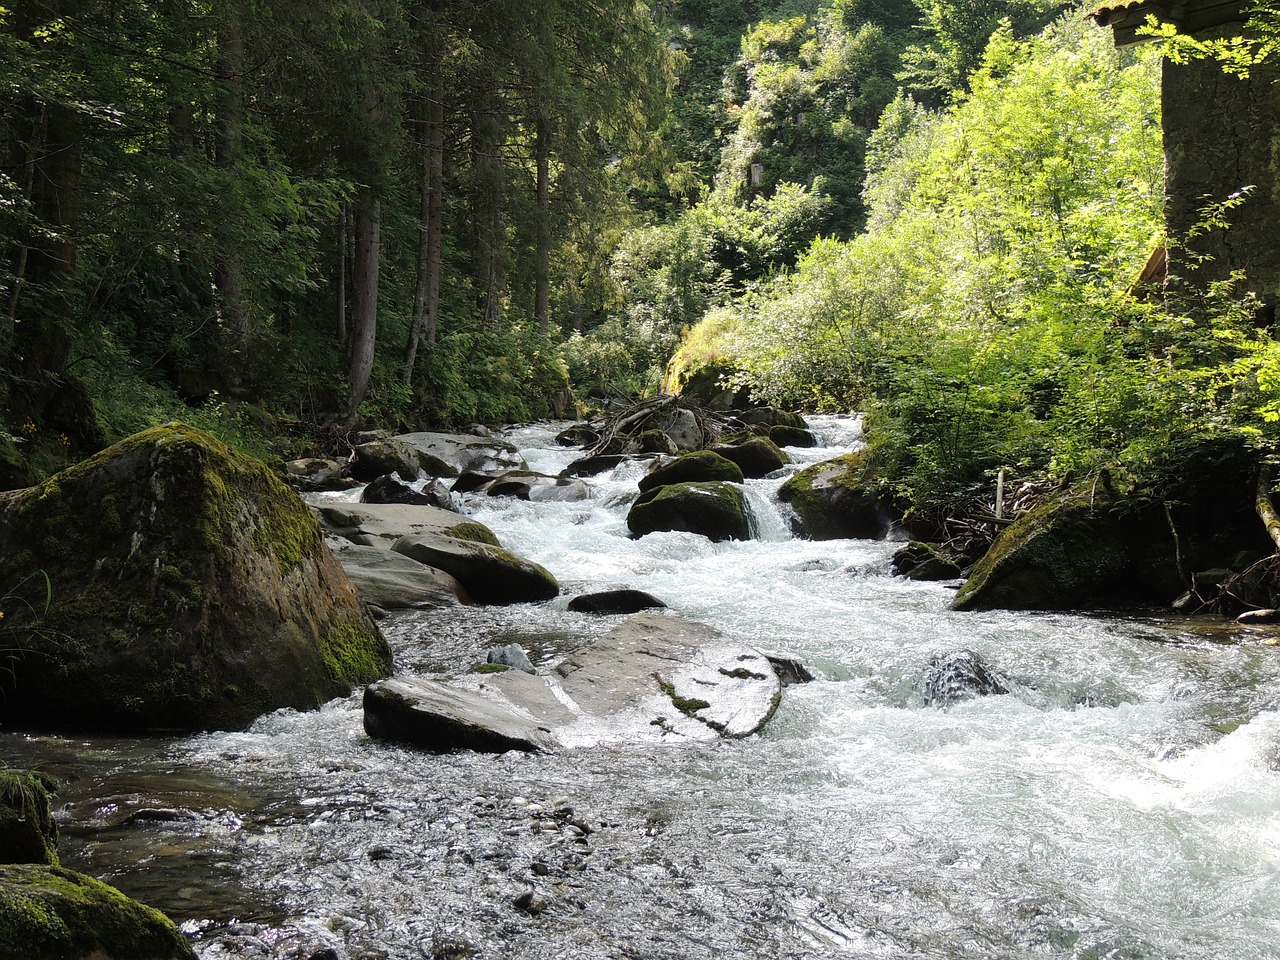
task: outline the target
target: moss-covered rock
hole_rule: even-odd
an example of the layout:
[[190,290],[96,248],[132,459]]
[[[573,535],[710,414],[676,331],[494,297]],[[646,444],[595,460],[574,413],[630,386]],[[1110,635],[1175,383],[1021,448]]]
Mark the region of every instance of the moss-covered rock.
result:
[[663,430],[652,429],[643,431],[634,437],[628,439],[623,443],[622,452],[626,454],[652,454],[673,455],[677,453],[679,449],[674,441]]
[[799,472],[784,483],[778,493],[779,499],[791,505],[799,518],[804,534],[814,540],[851,538],[866,539],[884,539],[892,524],[892,514],[876,492],[870,461],[865,451],[859,451],[813,465]]
[[1,770],[0,775],[0,863],[33,863],[57,866],[59,861],[56,852],[57,828],[51,817],[47,780],[42,774],[19,770]]
[[0,865],[0,960],[194,960],[195,955],[188,941],[173,923],[159,911],[133,900],[114,888],[89,877],[57,867],[31,864]]
[[26,459],[19,444],[0,435],[0,490],[18,489],[36,484],[40,479],[39,475]]
[[340,566],[322,542],[316,520],[299,498],[264,466],[193,428],[173,423],[137,434],[31,489],[0,494],[0,595],[7,596],[4,640],[15,651],[0,674],[0,718],[13,725],[106,728],[240,729],[262,713],[281,707],[312,708],[390,672],[390,650]]
[[682,483],[697,483],[715,481],[742,483],[744,479],[743,472],[737,464],[710,450],[699,450],[680,455],[659,463],[638,481],[639,489],[644,492],[666,485]]
[[976,565],[953,603],[953,609],[1068,609],[1104,603],[1129,604],[1144,599],[1150,572],[1137,569],[1154,541],[1166,539],[1172,561],[1173,539],[1166,526],[1163,530],[1150,509],[1126,513],[1113,495],[1082,485],[1066,491],[1019,518],[1003,532]]
[[627,516],[628,528],[638,536],[661,531],[685,531],[695,533],[717,542],[732,539],[745,540],[751,538],[750,522],[743,493],[738,487],[723,482],[673,483],[650,489],[637,498]]
[[791,447],[808,448],[818,446],[817,439],[810,430],[783,424],[777,424],[769,428],[769,439],[779,447]]
[[790,457],[768,438],[747,435],[735,443],[716,444],[710,450],[738,465],[745,478],[757,479],[765,476],[792,462]]

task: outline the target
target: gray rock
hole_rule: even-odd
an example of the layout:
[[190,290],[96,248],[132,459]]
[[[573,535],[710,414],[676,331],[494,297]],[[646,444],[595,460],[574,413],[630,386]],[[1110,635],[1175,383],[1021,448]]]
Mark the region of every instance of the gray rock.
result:
[[1007,683],[975,652],[967,650],[956,650],[933,656],[928,663],[922,685],[924,700],[931,705],[947,705],[961,700],[979,696],[1006,694],[1010,692]]
[[372,684],[365,692],[365,725],[370,735],[410,741],[433,750],[553,750],[605,744],[674,743],[746,736],[759,730],[775,711],[782,687],[768,660],[759,651],[726,637],[707,626],[657,614],[640,614],[626,621],[595,643],[564,660],[550,676],[536,676],[513,670],[490,674],[470,674],[447,681],[399,678]]
[[765,653],[766,657],[774,669],[783,687],[806,683],[813,682],[816,678],[806,665],[794,658],[785,655],[770,653]]
[[582,458],[572,462],[560,473],[564,477],[580,477],[595,476],[614,469],[620,464],[637,458],[629,455],[621,454],[609,454]]
[[543,685],[540,679],[518,670],[486,676],[473,688],[421,679],[395,678],[366,686],[363,699],[365,731],[372,737],[407,742],[438,752],[461,749],[497,753],[513,750],[528,752],[552,750],[556,745],[549,728],[529,715],[513,709],[505,700],[486,696],[485,691],[501,678],[508,689],[522,677],[529,684]]
[[671,412],[670,416],[663,430],[672,441],[678,449],[688,451],[698,450],[704,446],[710,438],[705,435],[696,417],[692,411],[681,408],[677,408]]
[[365,603],[386,610],[414,608],[432,608],[474,603],[462,585],[451,575],[383,547],[358,545],[345,540],[332,540],[329,545]]
[[297,489],[305,491],[329,491],[349,489],[360,483],[348,474],[349,464],[343,461],[321,458],[305,458],[286,462],[284,466],[290,484]]
[[438,479],[434,479],[425,485],[421,491],[415,490],[392,475],[385,475],[370,482],[362,492],[360,500],[362,503],[385,504],[399,504],[429,506],[456,512],[458,508],[448,489]]
[[427,536],[403,537],[393,543],[391,549],[421,563],[444,571],[456,578],[477,603],[499,605],[550,600],[559,594],[559,585],[554,576],[543,567],[501,548],[482,543],[435,534]]
[[418,478],[421,467],[421,459],[416,449],[394,437],[361,444],[355,447],[355,460],[350,471],[356,479],[367,482],[389,474],[398,474],[403,480],[411,482]]
[[509,496],[533,502],[574,502],[590,498],[590,489],[582,480],[545,475],[530,471],[509,471],[488,481],[475,489],[489,496]]
[[457,475],[466,471],[494,474],[509,470],[526,469],[527,466],[514,446],[502,440],[471,435],[427,432],[419,432],[399,436],[394,439],[408,444],[418,451],[446,465],[449,475]]
[[479,528],[493,537],[486,527],[448,510],[426,506],[394,504],[345,504],[313,507],[326,534],[359,543],[376,545],[388,550],[396,540],[406,536],[455,536],[459,527],[472,527]]
[[487,663],[502,665],[531,674],[537,673],[535,669],[524,650],[519,644],[512,643],[490,648],[487,653]]

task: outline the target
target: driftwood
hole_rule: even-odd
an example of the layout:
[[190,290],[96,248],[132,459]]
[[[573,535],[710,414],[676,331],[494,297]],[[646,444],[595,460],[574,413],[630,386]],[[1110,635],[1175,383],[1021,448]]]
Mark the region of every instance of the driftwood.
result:
[[1265,464],[1260,471],[1255,502],[1255,509],[1273,543],[1280,549],[1280,516],[1271,498],[1273,487],[1273,469]]
[[680,396],[668,395],[659,395],[639,402],[617,413],[607,420],[596,443],[583,452],[585,456],[596,456],[611,452],[620,447],[624,439],[649,429],[665,430],[673,425],[675,413],[680,409],[693,413],[703,437],[703,446],[709,445],[719,435],[721,427],[718,421],[701,406]]

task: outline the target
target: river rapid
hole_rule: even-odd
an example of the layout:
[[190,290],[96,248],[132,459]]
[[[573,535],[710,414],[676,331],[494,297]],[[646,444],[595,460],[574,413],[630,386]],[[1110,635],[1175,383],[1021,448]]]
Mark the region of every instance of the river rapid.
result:
[[[171,914],[193,935],[201,958],[600,958],[1077,958],[1081,960],[1255,960],[1280,957],[1280,659],[1264,629],[1160,618],[949,612],[953,585],[913,583],[889,573],[894,542],[794,540],[774,498],[781,477],[748,483],[759,539],[716,544],[683,532],[628,539],[624,520],[640,465],[594,479],[592,499],[571,504],[475,498],[467,508],[510,548],[552,570],[565,590],[550,604],[408,612],[383,621],[400,673],[465,670],[495,644],[519,641],[542,668],[619,622],[566,611],[570,595],[624,585],[655,593],[676,613],[807,664],[819,679],[787,689],[776,716],[759,736],[704,746],[587,749],[553,756],[432,755],[366,738],[357,695],[311,713],[277,712],[244,732],[130,740],[0,734],[0,753],[10,764],[35,766],[65,778],[57,803],[64,865],[96,875]],[[957,649],[975,650],[1012,683],[1013,692],[939,707],[926,704],[920,685],[930,656]],[[533,469],[554,474],[579,453],[554,447],[555,423],[510,431]],[[856,418],[814,417],[823,448],[788,451],[802,464],[844,453],[861,441]]]

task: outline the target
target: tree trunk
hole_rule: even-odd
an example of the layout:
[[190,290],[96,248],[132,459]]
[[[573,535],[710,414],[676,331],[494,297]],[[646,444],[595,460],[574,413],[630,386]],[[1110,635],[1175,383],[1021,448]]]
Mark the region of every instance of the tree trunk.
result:
[[443,166],[445,111],[444,45],[438,37],[432,42],[429,58],[434,71],[425,111],[423,152],[421,176],[421,217],[418,269],[418,284],[415,296],[414,322],[405,361],[404,383],[412,383],[418,348],[424,340],[430,349],[437,340],[442,262]]
[[371,190],[366,188],[362,193],[357,207],[354,224],[356,247],[353,276],[354,315],[350,343],[349,399],[346,420],[349,425],[356,420],[358,409],[367,394],[373,365],[376,338],[380,251],[380,203]]
[[474,272],[482,323],[486,327],[496,327],[502,315],[502,273],[501,260],[503,253],[503,186],[499,155],[501,143],[501,127],[497,113],[497,91],[491,85],[477,92],[472,117],[473,220],[475,231]]
[[[219,101],[218,134],[215,149],[215,161],[220,170],[232,172],[239,161],[242,149],[244,49],[243,37],[238,24],[231,19],[235,14],[229,13],[221,26],[218,35],[220,92]],[[233,236],[223,235],[221,256],[215,266],[214,279],[224,316],[230,328],[239,339],[244,340],[248,334],[249,320],[244,289],[244,270],[237,241]]]
[[548,336],[550,331],[550,244],[551,240],[549,167],[550,153],[550,127],[546,103],[539,103],[535,137],[536,166],[537,222],[535,291],[535,316],[543,337]]
[[346,284],[348,257],[348,203],[344,201],[339,203],[337,251],[338,261],[336,280],[336,337],[340,343],[346,344],[348,338],[346,310],[347,306],[347,297]]

